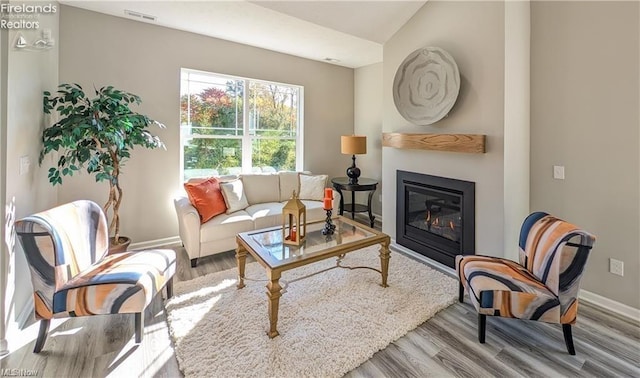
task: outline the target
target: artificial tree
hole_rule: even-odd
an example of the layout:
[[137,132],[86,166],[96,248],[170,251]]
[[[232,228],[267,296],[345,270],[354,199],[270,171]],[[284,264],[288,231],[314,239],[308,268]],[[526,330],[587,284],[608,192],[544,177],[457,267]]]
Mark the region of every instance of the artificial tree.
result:
[[45,114],[49,114],[54,110],[60,115],[59,121],[44,130],[42,136],[43,146],[39,159],[41,165],[46,154],[54,151],[58,153],[58,164],[48,170],[49,182],[53,185],[62,184],[62,176],[72,176],[75,172],[83,170],[95,176],[96,182],[108,181],[109,185],[109,197],[103,208],[106,215],[111,208],[112,217],[109,227],[112,247],[128,239],[120,237],[120,224],[119,211],[122,200],[123,191],[120,185],[120,177],[125,161],[130,158],[130,152],[136,145],[152,149],[165,146],[158,136],[149,133],[148,127],[153,123],[162,128],[162,124],[134,111],[129,107],[133,104],[139,105],[141,101],[140,97],[131,93],[115,89],[111,86],[94,89],[96,98],[89,98],[79,84],[61,84],[54,96],[49,92],[44,92],[43,107]]

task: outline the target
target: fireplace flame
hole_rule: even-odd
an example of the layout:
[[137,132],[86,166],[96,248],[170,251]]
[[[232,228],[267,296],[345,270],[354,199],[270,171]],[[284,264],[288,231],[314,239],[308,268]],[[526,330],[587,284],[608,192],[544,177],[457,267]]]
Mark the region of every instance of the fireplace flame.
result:
[[432,220],[432,218],[431,211],[427,210],[425,222],[429,227],[432,227],[436,229],[448,227],[451,231],[455,231],[456,230],[456,226],[453,220],[448,220],[448,221],[445,219],[441,221],[439,217],[434,217],[436,218]]

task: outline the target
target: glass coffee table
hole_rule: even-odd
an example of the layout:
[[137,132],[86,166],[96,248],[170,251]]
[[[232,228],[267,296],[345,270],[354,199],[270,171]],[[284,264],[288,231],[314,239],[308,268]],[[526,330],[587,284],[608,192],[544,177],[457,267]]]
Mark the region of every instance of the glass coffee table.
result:
[[237,243],[236,256],[239,276],[238,289],[242,289],[245,285],[245,267],[247,253],[251,254],[260,265],[265,268],[268,280],[267,286],[268,308],[270,327],[267,333],[270,338],[278,336],[277,326],[279,303],[282,287],[279,282],[282,272],[331,258],[336,257],[336,266],[331,268],[341,268],[340,263],[345,254],[373,245],[380,244],[380,270],[370,267],[360,267],[374,270],[380,273],[382,277],[381,286],[387,287],[387,279],[390,253],[389,249],[390,237],[383,233],[341,216],[333,219],[336,229],[333,235],[323,235],[321,231],[324,225],[324,221],[307,224],[307,236],[303,244],[299,247],[282,243],[282,227],[278,227],[246,232],[238,234],[236,238]]

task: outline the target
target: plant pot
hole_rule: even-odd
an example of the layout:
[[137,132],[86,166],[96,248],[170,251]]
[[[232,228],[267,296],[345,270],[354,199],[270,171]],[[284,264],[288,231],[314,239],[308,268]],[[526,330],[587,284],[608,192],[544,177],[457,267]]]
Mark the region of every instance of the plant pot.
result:
[[131,243],[131,239],[127,237],[120,236],[119,239],[119,244],[115,245],[114,244],[114,237],[110,237],[109,240],[109,250],[108,254],[111,254],[125,252]]

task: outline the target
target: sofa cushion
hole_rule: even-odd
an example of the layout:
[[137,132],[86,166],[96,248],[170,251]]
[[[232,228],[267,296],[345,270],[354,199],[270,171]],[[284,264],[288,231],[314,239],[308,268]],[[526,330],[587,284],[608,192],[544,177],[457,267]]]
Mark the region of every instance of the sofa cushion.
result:
[[200,243],[234,237],[239,233],[254,230],[254,223],[252,218],[246,211],[242,210],[229,214],[222,214],[215,217],[206,223],[201,225],[200,232]]
[[255,229],[259,229],[278,226],[282,224],[282,212],[283,204],[278,202],[272,202],[268,203],[263,203],[249,206],[245,211],[254,219]]
[[280,198],[280,180],[278,175],[268,174],[249,174],[240,176],[243,182],[244,190],[249,205],[252,205],[271,202],[279,202]]
[[235,180],[227,182],[219,184],[227,207],[226,214],[231,214],[237,211],[245,209],[248,205],[246,196],[244,192],[243,183],[241,180]]
[[53,298],[53,312],[58,315],[72,313],[76,316],[100,314],[133,313],[143,311],[153,298],[174,275],[176,268],[176,256],[174,250],[162,249],[140,251],[131,251],[109,255],[97,262],[88,269],[78,274],[56,291]]
[[323,208],[323,202],[321,201],[305,200],[300,201],[305,205],[306,211],[307,223],[313,222],[321,220],[325,220],[326,216],[326,212]]
[[294,189],[297,193],[299,190],[299,185],[298,172],[293,172],[283,171],[277,173],[280,180],[280,202],[288,201],[292,196]]
[[309,200],[322,201],[324,198],[324,191],[328,179],[328,175],[311,175],[300,173],[299,176],[300,187],[299,190],[299,198],[302,200]]
[[210,178],[204,181],[195,183],[193,182],[188,182],[184,183],[184,188],[188,195],[190,202],[196,209],[200,217],[200,222],[204,223],[219,214],[225,213],[226,209],[226,204],[220,189],[219,181],[215,178]]

